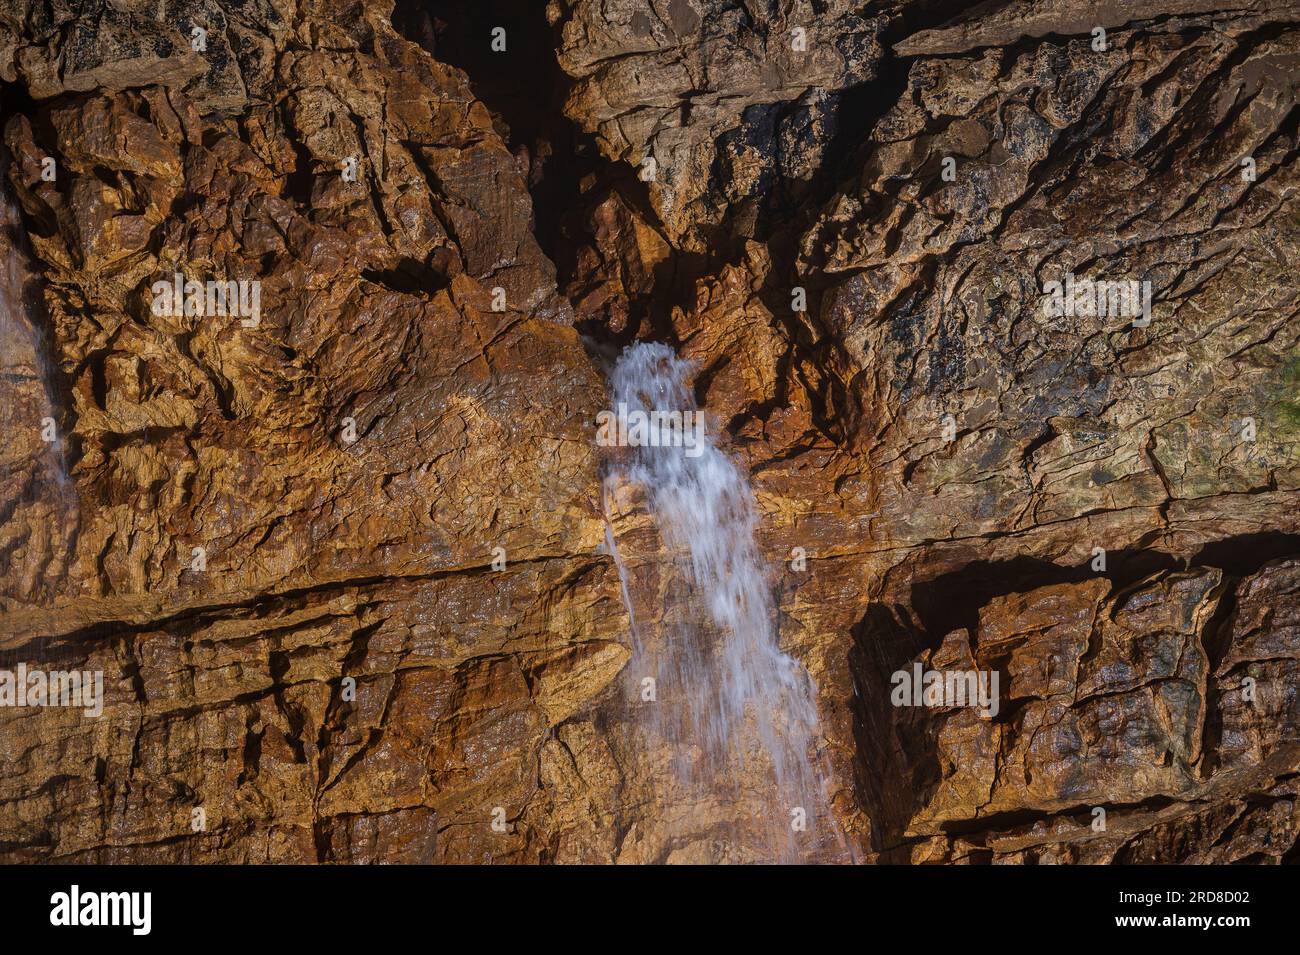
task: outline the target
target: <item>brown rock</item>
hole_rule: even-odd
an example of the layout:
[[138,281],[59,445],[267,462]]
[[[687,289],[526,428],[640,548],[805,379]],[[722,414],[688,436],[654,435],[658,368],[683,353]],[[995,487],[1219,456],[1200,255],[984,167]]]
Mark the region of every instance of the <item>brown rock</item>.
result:
[[[633,647],[667,648],[683,629],[715,641],[647,506],[647,488],[604,480],[619,451],[595,448],[593,419],[609,403],[601,365],[629,340],[666,340],[694,365],[693,392],[717,441],[749,474],[780,644],[814,680],[821,724],[810,746],[835,816],[802,857],[914,863],[1278,862],[1296,860],[1300,653],[1300,329],[1295,288],[1298,29],[1290,5],[1261,0],[1224,11],[1199,2],[984,4],[945,21],[944,4],[705,0],[551,0],[541,57],[473,53],[478,20],[442,24],[405,5],[369,0],[262,5],[169,0],[163,3],[14,4],[0,12],[0,76],[6,176],[0,268],[0,657],[10,666],[103,674],[102,715],[75,708],[0,705],[0,858],[24,862],[763,862],[745,834],[769,813],[760,779],[736,771],[694,790],[673,769],[713,763],[701,742],[648,733]],[[1065,276],[1150,281],[1153,316],[1045,313],[1045,283]],[[933,705],[893,705],[897,672],[997,678],[996,713],[942,695]],[[258,314],[154,307],[174,277],[258,283]]]

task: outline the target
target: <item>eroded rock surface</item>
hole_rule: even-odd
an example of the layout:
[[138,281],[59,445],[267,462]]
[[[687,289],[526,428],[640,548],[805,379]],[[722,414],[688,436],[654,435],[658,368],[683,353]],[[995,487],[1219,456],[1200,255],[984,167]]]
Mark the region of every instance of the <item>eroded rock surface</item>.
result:
[[[1232,585],[1217,568],[1195,568],[1156,575],[1116,594],[1101,580],[1055,585],[993,599],[980,610],[976,628],[952,632],[936,650],[923,650],[917,661],[927,668],[974,662],[999,671],[1007,680],[1002,705],[1012,711],[997,720],[982,720],[971,709],[935,708],[914,719],[899,709],[876,708],[860,726],[866,746],[875,749],[877,765],[893,767],[908,778],[867,780],[880,791],[881,818],[895,817],[897,853],[913,861],[1188,862],[1278,861],[1295,843],[1294,778],[1297,711],[1293,687],[1296,647],[1295,592],[1300,565],[1288,559],[1267,564],[1258,572]],[[899,639],[887,630],[865,629],[862,680],[874,682],[868,661]]]
[[881,53],[879,38],[885,19],[861,14],[858,4],[844,1],[756,4],[724,0],[656,0],[650,3],[598,3],[585,0],[552,0],[547,14],[559,33],[559,65],[576,79],[564,110],[597,138],[605,155],[640,168],[667,228],[683,250],[703,251],[710,233],[727,215],[756,214],[776,189],[797,191],[797,183],[812,179],[834,134],[841,91],[872,78]]
[[[13,482],[5,520],[3,638],[5,656],[105,672],[105,715],[85,724],[71,710],[5,710],[4,842],[16,856],[105,860],[481,859],[501,851],[461,837],[453,808],[482,791],[516,817],[533,791],[543,737],[618,673],[617,606],[592,614],[577,609],[618,593],[603,584],[595,454],[586,427],[604,393],[532,234],[526,182],[464,79],[392,32],[378,6],[326,17],[309,8],[263,24],[268,56],[242,64],[249,88],[276,92],[231,118],[212,108],[210,86],[142,85],[128,70],[91,92],[27,82],[37,105],[8,119],[9,178],[45,281],[35,309],[49,328],[71,499],[54,480]],[[261,318],[155,315],[151,283],[177,274],[200,281],[226,276],[261,281]],[[36,396],[14,411],[27,449],[16,460],[40,463]],[[549,617],[608,621],[608,640],[591,627],[547,624]],[[486,577],[498,552],[514,570],[500,581]],[[192,807],[205,810],[208,828],[188,838]],[[355,680],[355,703],[340,697],[341,678]],[[57,157],[55,180],[41,176],[44,156]],[[20,381],[33,381],[36,361],[24,357]],[[341,173],[355,159],[356,182]]]
[[[667,340],[696,364],[695,396],[753,486],[782,645],[815,677],[835,824],[862,860],[897,862],[1295,862],[1300,761],[1300,322],[1296,280],[1299,29],[1292,5],[1258,0],[1223,11],[1193,0],[1124,4],[553,0],[548,5],[487,3],[507,35],[503,51],[463,3],[398,3],[378,0],[23,4],[0,11],[0,101],[9,210],[0,240],[5,446],[0,459],[0,665],[104,673],[103,712],[0,705],[0,857],[13,862],[750,862],[728,835],[764,806],[659,799],[675,754],[643,746],[630,630],[664,641],[684,622],[683,587],[636,486],[608,488],[593,421],[608,402],[602,365],[632,338]],[[1068,275],[1150,283],[1151,323],[1123,314],[1047,315],[1043,287]],[[152,286],[174,277],[260,281],[259,316],[158,314]],[[913,670],[997,674],[998,709],[893,705],[894,675]]]

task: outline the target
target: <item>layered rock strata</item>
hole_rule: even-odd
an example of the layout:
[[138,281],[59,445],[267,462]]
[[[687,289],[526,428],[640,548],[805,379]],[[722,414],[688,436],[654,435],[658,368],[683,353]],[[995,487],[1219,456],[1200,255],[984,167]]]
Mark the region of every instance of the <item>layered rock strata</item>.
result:
[[[753,487],[781,643],[815,678],[835,822],[862,860],[888,862],[1294,862],[1300,761],[1300,326],[1296,285],[1300,30],[1292,5],[1256,0],[1224,12],[1193,0],[1124,4],[672,0],[488,4],[472,17],[464,3],[100,1],[76,6],[19,1],[0,13],[0,107],[9,211],[0,237],[5,445],[0,458],[0,667],[103,673],[103,710],[0,705],[0,857],[9,862],[753,862],[727,839],[740,807],[720,802],[677,809],[652,797],[674,755],[643,746],[630,628],[669,640],[683,613],[683,582],[636,486],[605,487],[610,459],[594,442],[608,358],[633,338],[665,340],[696,364],[695,397]],[[996,674],[998,712],[951,704],[895,706],[899,672]],[[188,314],[157,307],[156,282],[257,281],[258,313]],[[1046,308],[1047,284],[1071,278],[1147,288],[1150,311]]]

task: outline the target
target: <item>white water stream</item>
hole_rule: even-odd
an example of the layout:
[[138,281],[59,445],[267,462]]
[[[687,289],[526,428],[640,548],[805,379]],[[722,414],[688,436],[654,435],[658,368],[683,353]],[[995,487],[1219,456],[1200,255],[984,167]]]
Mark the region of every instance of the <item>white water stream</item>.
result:
[[[672,748],[679,791],[737,814],[733,832],[751,859],[776,862],[849,860],[849,851],[828,806],[826,761],[815,753],[821,735],[813,682],[801,663],[779,649],[775,606],[767,566],[755,544],[756,515],[747,478],[705,431],[702,446],[690,449],[670,440],[652,440],[627,450],[606,481],[606,494],[621,481],[639,484],[666,549],[689,588],[690,613],[675,615],[695,623],[669,625],[657,641],[639,633],[633,608],[636,580],[619,553],[612,531],[607,536],[632,621],[634,656],[631,676],[655,675],[657,699],[634,710],[648,741]],[[613,406],[626,405],[629,412],[693,411],[696,405],[688,386],[692,366],[663,344],[639,343],[627,347],[610,375]]]
[[[0,426],[11,436],[20,429],[34,433],[45,431],[45,424],[56,416],[54,401],[50,391],[53,374],[47,363],[45,351],[32,324],[24,288],[29,272],[25,238],[18,208],[0,187]],[[66,491],[68,482],[64,467],[65,442],[56,429],[53,438],[41,452],[45,483],[54,482],[61,497]],[[19,407],[16,397],[18,384],[34,377],[40,378],[42,405],[38,408]],[[40,416],[22,417],[23,413]]]

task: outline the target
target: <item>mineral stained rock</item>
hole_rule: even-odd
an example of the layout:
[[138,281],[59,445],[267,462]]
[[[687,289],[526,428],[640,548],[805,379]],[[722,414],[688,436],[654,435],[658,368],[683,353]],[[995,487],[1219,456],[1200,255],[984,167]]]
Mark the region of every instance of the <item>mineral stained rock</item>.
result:
[[[0,116],[5,202],[0,224],[0,669],[103,673],[102,712],[0,701],[0,862],[751,862],[728,835],[761,806],[657,798],[677,753],[642,747],[632,631],[671,641],[686,587],[636,485],[611,486],[593,421],[608,404],[605,363],[630,340],[664,340],[695,365],[695,398],[752,486],[781,645],[815,678],[832,819],[815,820],[810,848],[833,826],[863,862],[1291,862],[1300,857],[1300,222],[1300,16],[1291,2],[1162,0],[1141,3],[689,0],[43,2],[16,0],[0,8]],[[257,308],[158,308],[158,283],[256,282]],[[1150,308],[1047,308],[1048,284],[1089,281],[1144,288]],[[896,690],[927,673],[970,675],[998,688],[988,712],[941,694],[899,706]]]

